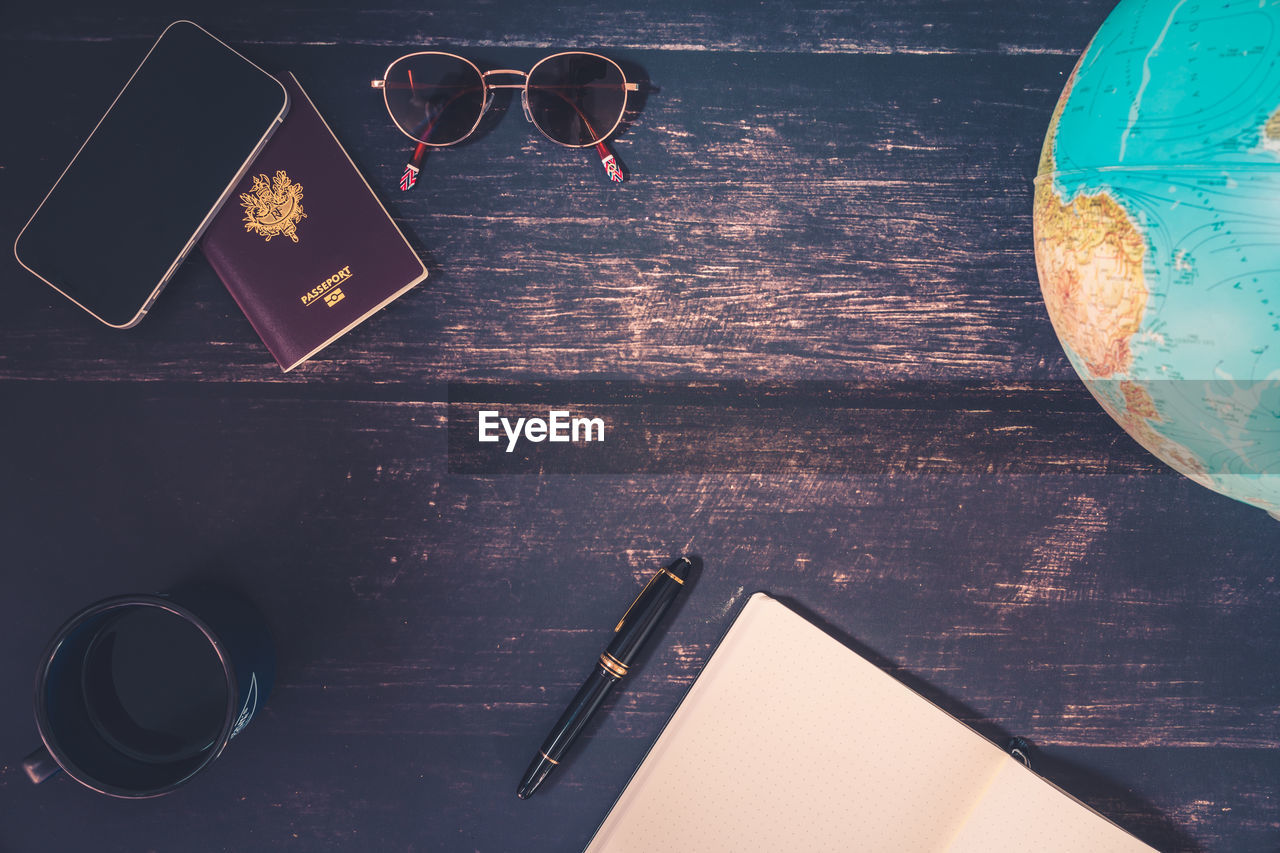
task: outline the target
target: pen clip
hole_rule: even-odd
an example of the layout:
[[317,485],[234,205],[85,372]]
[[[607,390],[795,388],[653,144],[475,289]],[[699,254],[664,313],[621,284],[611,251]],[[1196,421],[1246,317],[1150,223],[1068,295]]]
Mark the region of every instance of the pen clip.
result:
[[615,633],[619,632],[625,623],[632,610],[645,594],[649,588],[663,573],[665,569],[659,568],[650,579],[624,614],[615,628]]

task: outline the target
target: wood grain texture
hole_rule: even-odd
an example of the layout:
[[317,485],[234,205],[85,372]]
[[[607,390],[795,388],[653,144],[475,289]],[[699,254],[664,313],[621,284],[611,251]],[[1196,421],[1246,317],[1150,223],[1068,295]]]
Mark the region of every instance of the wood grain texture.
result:
[[[1061,8],[1032,0],[978,0],[954,5],[915,0],[900,3],[890,16],[873,0],[833,3],[796,2],[789,0],[743,3],[736,0],[656,1],[620,8],[577,0],[546,9],[499,3],[475,3],[462,6],[401,0],[363,9],[341,3],[280,6],[239,0],[223,3],[199,0],[184,7],[192,20],[218,22],[220,35],[243,44],[374,44],[400,48],[406,45],[447,44],[463,46],[556,48],[589,46],[682,51],[833,53],[997,53],[1009,55],[1052,53],[1076,56],[1112,6],[1093,0]],[[45,41],[85,41],[105,39],[150,39],[173,19],[171,11],[155,4],[133,3],[119,16],[106,16],[86,5],[55,16],[36,5],[9,11],[10,38]]]
[[[628,9],[582,1],[549,9],[512,3],[277,6],[200,0],[182,11],[272,69],[293,69],[431,267],[430,280],[299,370],[282,375],[204,262],[190,261],[137,330],[102,329],[6,259],[0,327],[0,400],[4,402],[0,527],[7,544],[0,649],[0,851],[556,851],[580,849],[748,594],[759,588],[787,598],[923,694],[994,739],[1017,733],[1040,744],[1045,775],[1164,851],[1280,850],[1280,636],[1276,522],[1176,476],[1134,446],[1076,384],[1041,306],[1031,246],[1030,183],[1047,119],[1067,72],[1112,4],[1101,2],[661,2]],[[122,804],[62,780],[32,788],[18,763],[34,743],[27,684],[46,637],[77,606],[120,591],[155,591],[192,577],[217,577],[246,591],[268,613],[280,644],[280,681],[262,713],[206,776],[164,800]],[[445,44],[484,61],[525,68],[551,48],[595,46],[624,62],[646,91],[615,147],[632,180],[613,188],[588,157],[547,144],[509,107],[472,144],[431,155],[414,194],[394,190],[405,153],[368,81],[407,48]],[[13,132],[0,135],[0,231],[14,235],[171,12],[157,3],[7,9],[0,26],[3,79],[38,79],[0,93]],[[624,465],[610,473],[462,474],[448,453],[451,400],[531,406],[546,390],[576,379],[624,381],[627,395],[588,398],[618,421],[689,441],[660,446],[667,468]],[[524,803],[513,797],[518,776],[649,570],[685,550],[702,556],[706,568],[656,644],[543,793]]]

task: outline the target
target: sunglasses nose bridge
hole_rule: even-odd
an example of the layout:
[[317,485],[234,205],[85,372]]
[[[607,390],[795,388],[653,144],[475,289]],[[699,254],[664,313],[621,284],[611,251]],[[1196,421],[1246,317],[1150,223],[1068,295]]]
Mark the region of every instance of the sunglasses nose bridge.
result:
[[485,81],[486,85],[490,85],[494,88],[517,88],[523,86],[523,83],[492,84],[488,84],[489,77],[500,75],[505,75],[521,77],[527,80],[528,76],[527,72],[514,69],[496,69],[482,72],[481,77]]
[[[486,96],[485,108],[486,112],[492,100],[493,90],[500,89],[520,89],[522,107],[525,118],[530,123],[534,123],[531,111],[528,102],[528,94],[527,90],[528,76],[527,72],[514,69],[496,69],[484,72],[481,76],[486,88]],[[523,78],[522,82],[516,83],[489,83],[489,77],[498,75],[508,75]]]

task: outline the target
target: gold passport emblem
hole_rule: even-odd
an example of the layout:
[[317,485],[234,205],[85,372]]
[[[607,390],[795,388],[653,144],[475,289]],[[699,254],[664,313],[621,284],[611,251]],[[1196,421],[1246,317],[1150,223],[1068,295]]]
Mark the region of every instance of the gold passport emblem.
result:
[[293,242],[298,243],[297,225],[306,215],[302,207],[303,187],[289,178],[285,171],[279,170],[271,180],[264,173],[253,178],[251,192],[240,194],[240,200],[245,212],[245,224],[246,230],[264,237],[268,243],[275,236],[288,236]]

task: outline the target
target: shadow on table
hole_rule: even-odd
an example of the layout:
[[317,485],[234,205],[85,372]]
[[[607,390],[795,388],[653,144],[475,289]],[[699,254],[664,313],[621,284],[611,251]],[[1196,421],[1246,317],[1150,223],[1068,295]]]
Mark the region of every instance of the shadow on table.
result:
[[1177,826],[1153,804],[1135,794],[1124,785],[1098,770],[1037,748],[1033,755],[1033,770],[1066,791],[1085,792],[1078,799],[1106,815],[1119,815],[1120,819],[1114,821],[1158,850],[1170,853],[1204,853],[1204,848]]

